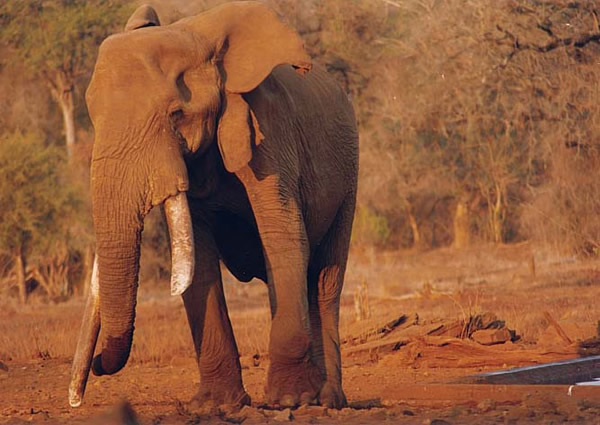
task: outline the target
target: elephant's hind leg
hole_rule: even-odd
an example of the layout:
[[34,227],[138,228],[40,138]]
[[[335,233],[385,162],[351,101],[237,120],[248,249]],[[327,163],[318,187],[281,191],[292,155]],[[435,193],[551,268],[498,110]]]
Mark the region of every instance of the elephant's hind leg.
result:
[[195,223],[194,230],[196,249],[196,264],[193,285],[182,295],[195,347],[201,379],[200,388],[192,404],[200,407],[224,405],[250,405],[250,398],[243,388],[238,351],[227,310],[223,290],[217,250],[212,237],[205,228]]
[[342,205],[332,225],[313,256],[309,268],[309,307],[312,337],[313,355],[326,379],[319,395],[319,400],[322,405],[335,408],[343,408],[347,403],[342,387],[341,362],[339,330],[339,312],[340,300],[347,260],[354,209],[354,198],[348,198]]

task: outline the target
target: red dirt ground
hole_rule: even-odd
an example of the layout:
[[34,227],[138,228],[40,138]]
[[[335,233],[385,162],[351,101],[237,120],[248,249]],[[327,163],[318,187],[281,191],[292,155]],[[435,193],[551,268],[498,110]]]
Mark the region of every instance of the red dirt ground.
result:
[[[536,269],[531,271],[529,247],[484,250],[480,249],[458,256],[452,251],[377,258],[377,268],[366,264],[351,266],[342,304],[341,337],[347,341],[342,347],[344,388],[351,406],[339,411],[313,406],[281,411],[264,408],[264,385],[268,361],[266,353],[268,329],[268,309],[263,285],[226,285],[229,306],[242,357],[244,382],[254,404],[238,412],[196,411],[185,403],[193,396],[199,379],[194,361],[181,300],[157,298],[152,290],[141,288],[132,357],[125,370],[112,377],[90,377],[83,405],[75,410],[67,403],[70,363],[83,307],[82,299],[56,305],[34,303],[25,307],[10,303],[0,308],[0,424],[40,423],[45,424],[196,424],[239,423],[250,424],[287,422],[325,424],[401,423],[412,424],[573,423],[600,423],[600,386],[537,385],[478,385],[456,384],[458,378],[478,373],[577,357],[578,340],[594,337],[600,312],[597,300],[600,295],[599,263],[565,262],[536,254]],[[489,347],[439,331],[441,325],[454,330],[456,323],[487,311],[504,320],[508,329],[515,330],[520,339]],[[371,319],[356,321],[353,293],[363,280],[368,279]],[[404,313],[412,320],[383,335],[372,332]],[[568,338],[561,337],[549,316]]]
[[[382,363],[348,367],[344,369],[345,388],[351,407],[338,411],[317,407],[303,407],[290,412],[295,423],[341,423],[350,424],[386,422],[393,423],[451,423],[561,423],[565,421],[579,423],[597,423],[600,413],[600,387],[578,387],[569,390],[569,386],[532,386],[429,384],[424,382],[444,381],[457,375],[454,370],[434,369],[419,369],[407,370],[402,365],[389,361]],[[123,405],[115,407],[119,400],[127,400],[142,424],[246,423],[244,424],[288,422],[289,412],[263,409],[259,407],[263,397],[262,387],[265,376],[265,366],[244,369],[244,378],[247,389],[256,402],[253,406],[236,413],[213,411],[197,412],[187,409],[184,402],[193,396],[194,386],[190,384],[188,376],[196,371],[193,363],[171,367],[131,366],[125,372],[110,379],[91,379],[84,404],[76,409],[68,407],[66,390],[69,382],[70,363],[66,360],[42,360],[27,362],[10,362],[9,371],[0,375],[2,398],[0,406],[0,423],[82,424],[87,423],[136,423],[123,420],[128,408]]]

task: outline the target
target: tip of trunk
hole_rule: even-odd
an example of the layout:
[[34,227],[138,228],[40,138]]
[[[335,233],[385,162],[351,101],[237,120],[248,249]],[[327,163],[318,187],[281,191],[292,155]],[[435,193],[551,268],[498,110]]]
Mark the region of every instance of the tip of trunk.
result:
[[96,376],[111,375],[120,371],[125,365],[127,363],[130,351],[132,338],[126,335],[120,338],[114,338],[108,337],[103,351],[94,358],[92,364],[92,371]]

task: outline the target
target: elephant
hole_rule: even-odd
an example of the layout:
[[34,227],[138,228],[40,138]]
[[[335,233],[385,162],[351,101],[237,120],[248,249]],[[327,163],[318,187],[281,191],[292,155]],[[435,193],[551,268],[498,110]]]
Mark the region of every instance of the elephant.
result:
[[[128,361],[133,335],[143,219],[155,205],[164,208],[171,244],[172,267],[171,293],[182,297],[192,335],[200,377],[200,387],[194,401],[201,404],[246,406],[251,400],[242,383],[239,355],[224,297],[220,265],[221,261],[240,282],[258,278],[267,284],[270,307],[269,364],[265,389],[266,402],[274,406],[291,407],[312,402],[339,409],[347,403],[342,386],[339,323],[340,298],[346,269],[357,190],[358,162],[358,134],[355,114],[348,96],[325,69],[312,61],[297,33],[281,21],[271,9],[256,1],[231,2],[164,26],[151,6],[141,6],[128,21],[124,31],[103,40],[85,97],[95,136],[91,164],[92,210],[97,251],[90,293],[73,364],[69,396],[71,406],[81,405],[90,367],[96,376],[114,374],[123,368]],[[101,352],[93,357],[100,325],[103,331]]]

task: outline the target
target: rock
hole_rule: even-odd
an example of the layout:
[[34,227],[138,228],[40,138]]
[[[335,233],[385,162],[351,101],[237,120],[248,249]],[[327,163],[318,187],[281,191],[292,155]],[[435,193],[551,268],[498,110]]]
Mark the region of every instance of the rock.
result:
[[471,339],[480,344],[484,345],[488,345],[501,344],[511,340],[511,335],[509,330],[505,328],[499,329],[488,329],[475,331],[471,336]]
[[367,410],[363,410],[364,416],[368,418],[369,422],[374,423],[380,423],[385,421],[389,416],[389,412],[384,408],[372,408]]
[[356,413],[356,410],[352,408],[346,407],[348,408],[344,408],[337,410],[336,410],[338,418],[339,417],[344,417],[348,416],[353,415]]
[[273,417],[274,420],[279,421],[289,421],[293,420],[293,416],[291,410],[292,409],[287,408],[276,413]]
[[0,370],[5,371],[3,372],[8,372],[9,370],[8,366],[4,363],[1,360],[0,363]]
[[451,425],[450,423],[442,419],[427,419],[422,423],[425,425]]
[[315,417],[323,417],[328,416],[328,408],[322,406],[302,405],[296,409],[293,413],[294,413],[294,417],[302,416]]
[[[506,421],[519,423],[528,420],[531,418],[535,417],[536,414],[534,410],[529,409],[525,407],[518,406],[506,412],[505,417],[504,415]],[[541,423],[550,423],[545,421],[538,421]]]
[[484,399],[486,400],[483,400],[477,404],[477,408],[480,412],[484,413],[489,412],[495,410],[496,406],[496,404],[494,400],[488,399]]
[[100,416],[89,422],[90,424],[97,425],[139,425],[139,420],[134,410],[129,402],[125,401],[110,409],[103,415]]
[[378,408],[383,406],[380,399],[376,398],[377,399],[369,399],[356,401],[349,403],[349,407],[353,409],[369,409],[377,407]]
[[600,337],[597,336],[592,338],[581,341],[578,346],[578,353],[583,356],[600,355]]
[[4,423],[12,425],[29,425],[33,422],[27,420],[15,417],[7,417],[2,419],[6,421],[7,422],[3,422],[4,425]]
[[233,413],[227,416],[228,420],[234,423],[241,423],[245,421],[249,421],[261,423],[265,421],[266,417],[262,411],[258,409],[248,406],[244,406],[238,411],[240,412]]

